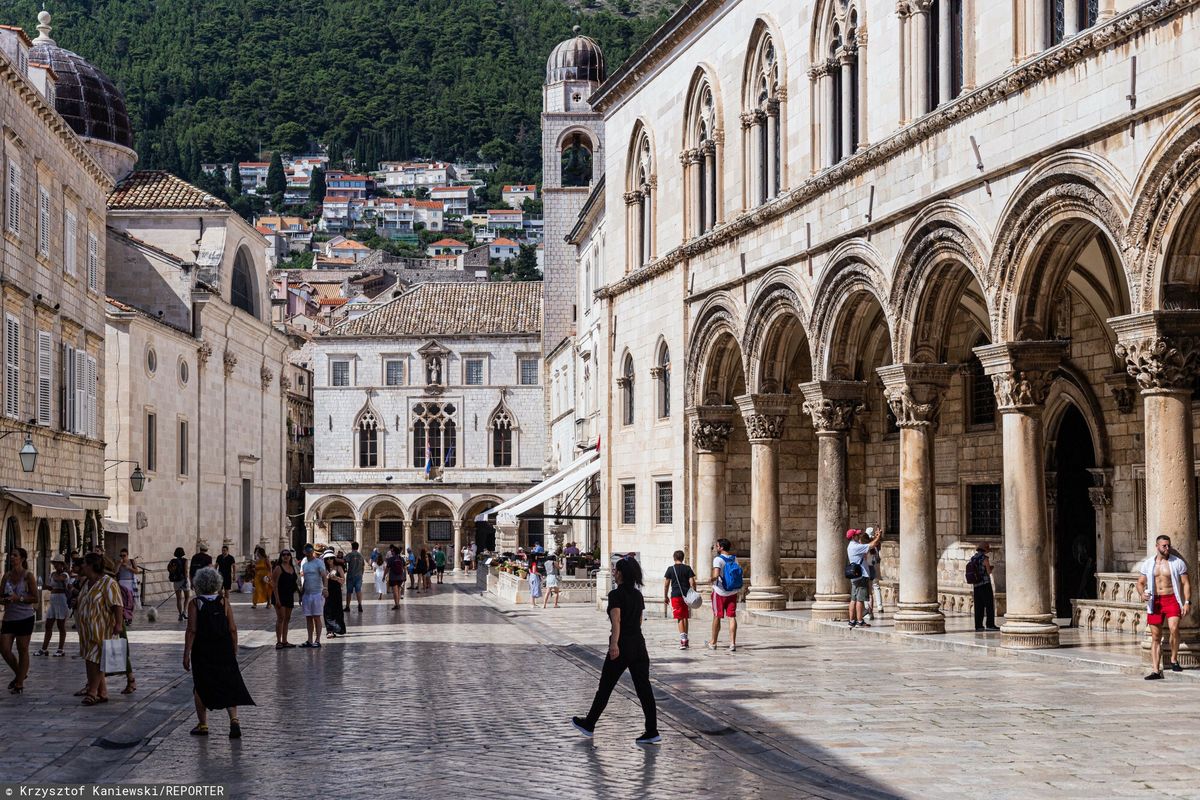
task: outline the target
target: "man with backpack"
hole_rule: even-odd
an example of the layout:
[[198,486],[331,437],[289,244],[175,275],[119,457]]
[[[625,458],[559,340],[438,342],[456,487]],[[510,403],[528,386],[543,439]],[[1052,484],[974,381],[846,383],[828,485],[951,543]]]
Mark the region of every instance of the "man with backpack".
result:
[[872,540],[864,531],[853,529],[848,530],[846,536],[849,541],[847,548],[848,562],[845,574],[851,581],[851,590],[848,608],[850,628],[871,626],[864,619],[864,607],[869,598],[871,581],[867,557],[870,550],[879,546],[883,533],[881,526]]
[[712,606],[714,615],[712,624],[711,639],[706,644],[709,650],[716,650],[722,617],[729,620],[730,639],[729,653],[736,652],[736,632],[737,628],[736,615],[738,597],[743,585],[743,571],[734,554],[730,552],[731,545],[728,539],[722,538],[717,540],[713,548],[717,551],[712,563]]
[[[973,588],[973,598],[975,631],[997,631],[1001,629],[995,625],[995,602],[991,575],[993,568],[989,558],[990,544],[980,543],[972,557],[967,563],[965,579]],[[986,614],[986,629],[984,624]]]

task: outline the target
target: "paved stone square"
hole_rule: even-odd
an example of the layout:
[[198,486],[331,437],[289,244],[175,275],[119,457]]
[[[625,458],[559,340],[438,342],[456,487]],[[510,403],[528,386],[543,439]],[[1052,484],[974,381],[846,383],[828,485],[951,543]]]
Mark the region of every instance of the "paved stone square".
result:
[[224,715],[214,715],[209,739],[191,737],[190,679],[178,667],[182,627],[171,618],[134,632],[140,687],[135,699],[117,697],[104,708],[82,709],[68,696],[82,669],[77,659],[37,660],[25,695],[0,699],[0,716],[28,715],[29,735],[9,744],[0,779],[225,782],[237,797],[309,796],[308,785],[332,796],[419,798],[462,797],[915,797],[1195,797],[1198,775],[1189,714],[1196,682],[1176,679],[1146,685],[1140,678],[1074,666],[898,646],[884,641],[742,624],[737,654],[703,649],[704,631],[695,629],[691,651],[678,651],[671,621],[653,616],[646,624],[664,743],[644,750],[631,742],[642,726],[629,684],[622,684],[591,742],[576,735],[567,720],[588,708],[607,631],[605,617],[589,606],[539,610],[503,605],[463,583],[407,598],[400,612],[375,601],[350,616],[351,634],[316,651],[271,649],[270,613],[239,607],[246,681],[259,706],[241,712],[245,739],[228,741]]

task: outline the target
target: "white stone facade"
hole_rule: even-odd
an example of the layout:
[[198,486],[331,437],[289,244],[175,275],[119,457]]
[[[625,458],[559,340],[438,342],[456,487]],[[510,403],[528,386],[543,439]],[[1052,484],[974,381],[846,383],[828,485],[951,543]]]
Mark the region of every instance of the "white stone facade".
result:
[[[727,535],[753,561],[751,605],[779,607],[782,560],[807,561],[806,590],[819,616],[845,615],[844,529],[891,521],[900,538],[886,545],[885,579],[898,582],[903,621],[912,631],[935,632],[938,605],[951,606],[964,590],[960,558],[975,541],[992,541],[1008,584],[1007,646],[1045,646],[1058,641],[1052,619],[1070,614],[1070,600],[1094,596],[1097,572],[1130,570],[1156,532],[1168,532],[1195,562],[1194,495],[1157,501],[1165,484],[1162,410],[1154,392],[1181,394],[1192,373],[1159,375],[1155,336],[1190,358],[1187,317],[1118,319],[1163,309],[1195,309],[1195,177],[1196,81],[1186,65],[1200,40],[1200,9],[1191,0],[1098,3],[1098,14],[1050,31],[1040,3],[962,3],[961,66],[950,83],[927,83],[924,58],[958,58],[924,40],[936,2],[696,3],[678,14],[588,101],[605,119],[605,212],[619,221],[608,228],[600,290],[604,435],[603,549],[641,551],[652,574],[681,546],[702,567],[714,536]],[[673,356],[669,417],[657,413],[663,347]],[[676,505],[670,525],[658,523],[655,492],[671,481]],[[635,523],[622,522],[624,484],[636,497]],[[621,403],[633,391],[633,420],[626,425]],[[820,467],[845,462],[844,477]]]

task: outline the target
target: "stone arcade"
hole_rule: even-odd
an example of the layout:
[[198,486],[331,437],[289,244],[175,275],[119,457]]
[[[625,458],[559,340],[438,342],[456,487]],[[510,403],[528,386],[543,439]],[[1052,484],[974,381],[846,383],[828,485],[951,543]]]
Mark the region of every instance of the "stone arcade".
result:
[[[713,539],[724,534],[750,562],[749,607],[769,609],[808,599],[818,619],[845,615],[844,530],[883,523],[885,593],[898,593],[897,629],[914,633],[943,632],[945,611],[970,608],[962,566],[977,541],[995,544],[1005,647],[1055,647],[1062,619],[1135,637],[1144,616],[1128,575],[1156,535],[1166,533],[1193,567],[1197,557],[1193,403],[1200,319],[1200,90],[1190,61],[1200,44],[1200,3],[1190,0],[981,3],[976,0],[690,2],[585,99],[608,145],[571,240],[577,246],[577,351],[587,351],[602,394],[601,540],[605,552],[640,551],[651,575],[682,545],[693,563],[704,567]],[[1196,665],[1197,617],[1185,618],[1186,661]],[[672,381],[670,352],[677,355],[683,379]]]

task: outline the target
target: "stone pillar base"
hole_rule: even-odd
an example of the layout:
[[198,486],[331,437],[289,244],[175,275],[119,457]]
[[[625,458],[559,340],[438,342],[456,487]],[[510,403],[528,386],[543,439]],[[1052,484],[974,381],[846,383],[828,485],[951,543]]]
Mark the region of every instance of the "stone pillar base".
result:
[[1038,649],[1055,648],[1059,646],[1059,627],[1052,622],[1028,621],[1006,621],[1001,627],[1001,646],[1010,649]]
[[812,608],[812,619],[817,620],[843,620],[848,619],[848,612],[849,594],[842,595],[817,595]]
[[760,588],[751,588],[745,598],[745,604],[748,609],[761,611],[782,610],[786,608],[787,599],[780,586],[769,586]]
[[936,604],[926,604],[908,605],[902,604],[893,617],[896,631],[901,633],[916,634],[945,634],[945,619]]

